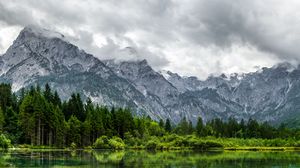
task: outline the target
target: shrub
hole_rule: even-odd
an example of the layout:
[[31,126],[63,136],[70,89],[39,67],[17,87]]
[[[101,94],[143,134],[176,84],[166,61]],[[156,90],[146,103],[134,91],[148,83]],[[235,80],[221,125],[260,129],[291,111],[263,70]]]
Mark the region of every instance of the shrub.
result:
[[110,148],[113,149],[120,150],[118,149],[123,149],[125,148],[125,144],[121,138],[117,137],[112,137],[114,138],[111,138],[108,142]]
[[211,148],[222,147],[224,146],[220,143],[215,141],[209,140],[198,140],[192,139],[190,142],[190,147],[194,148],[195,149],[199,149],[203,150]]
[[145,145],[146,149],[152,150],[155,150],[157,147],[158,142],[154,140],[150,140],[146,143],[146,147]]
[[100,149],[108,149],[110,148],[108,144],[109,138],[106,136],[100,136],[102,137],[98,138],[97,139],[93,145],[93,148]]
[[76,149],[77,147],[76,143],[72,142],[70,146],[71,149]]
[[180,137],[181,136],[179,136],[175,134],[169,134],[171,135],[167,135],[163,137],[163,140],[167,142],[169,142],[174,141]]
[[7,138],[6,137],[4,134],[1,134],[0,137],[0,147],[4,148],[2,149],[6,149],[11,145],[11,141]]
[[101,137],[97,139],[95,143],[93,144],[93,148],[100,149],[123,149],[125,148],[125,144],[121,138],[117,137],[113,137],[110,139],[106,136],[101,136]]
[[138,144],[138,142],[136,142],[140,139],[133,137],[130,133],[126,132],[128,133],[125,133],[125,140],[124,140],[126,145],[130,146],[134,146]]

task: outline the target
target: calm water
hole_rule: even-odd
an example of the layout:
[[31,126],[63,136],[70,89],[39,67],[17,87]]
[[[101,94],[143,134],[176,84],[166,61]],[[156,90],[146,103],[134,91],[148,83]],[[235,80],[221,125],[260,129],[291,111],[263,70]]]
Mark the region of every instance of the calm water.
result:
[[231,167],[259,167],[257,168],[266,167],[300,167],[300,152],[175,152],[158,152],[136,151],[119,151],[115,152],[111,151],[94,151],[90,152],[82,151],[69,152],[65,151],[9,151],[7,152],[1,152],[0,159],[0,166],[3,167],[138,167],[136,168],[145,167],[149,167],[153,168],[158,167],[218,167],[222,168]]

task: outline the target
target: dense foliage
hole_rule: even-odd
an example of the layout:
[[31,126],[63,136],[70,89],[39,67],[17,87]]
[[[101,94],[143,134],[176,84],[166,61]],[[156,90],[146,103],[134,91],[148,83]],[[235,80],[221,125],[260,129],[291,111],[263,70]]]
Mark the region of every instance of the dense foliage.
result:
[[226,138],[241,138],[246,139],[250,138],[273,139],[277,138],[286,139],[292,139],[296,142],[300,137],[300,131],[288,129],[283,125],[277,128],[272,126],[267,123],[260,123],[250,118],[246,123],[244,120],[238,121],[233,118],[229,118],[226,122],[219,119],[215,119],[205,124],[199,116],[198,122],[194,125],[184,117],[178,125],[173,125],[170,119],[164,120],[157,122],[146,116],[133,116],[129,109],[122,109],[108,108],[104,106],[94,105],[89,98],[84,104],[79,94],[72,94],[69,100],[62,102],[56,91],[52,91],[47,83],[42,90],[39,86],[33,87],[26,91],[23,88],[18,95],[12,93],[10,84],[0,84],[0,128],[2,141],[0,145],[7,146],[4,142],[10,143],[7,138],[11,140],[13,144],[29,144],[34,146],[77,147],[83,147],[90,146],[96,148],[105,148],[124,149],[125,145],[138,148],[141,147],[151,149],[178,147],[182,147],[205,148],[209,146],[214,147],[225,146],[212,140],[198,137],[214,137],[219,139]]

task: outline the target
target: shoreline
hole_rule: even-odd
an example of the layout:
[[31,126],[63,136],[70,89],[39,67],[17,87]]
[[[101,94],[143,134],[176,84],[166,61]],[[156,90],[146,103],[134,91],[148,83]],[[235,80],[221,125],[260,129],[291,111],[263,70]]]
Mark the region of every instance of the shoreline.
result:
[[[44,147],[40,147],[42,148],[34,147],[33,148],[27,147],[16,147],[14,148],[10,148],[6,149],[6,150],[13,151],[28,151],[26,150],[35,151],[41,151],[39,150],[48,151],[201,151],[205,152],[210,151],[256,151],[300,151],[300,147],[233,147],[213,148],[203,149],[183,148],[177,148],[161,149],[157,149],[151,150],[144,148],[133,148],[131,147],[123,149],[117,149],[119,150],[113,149],[100,149],[82,148],[78,148],[74,149],[68,148],[64,148]],[[3,149],[1,150],[5,150],[5,149]]]

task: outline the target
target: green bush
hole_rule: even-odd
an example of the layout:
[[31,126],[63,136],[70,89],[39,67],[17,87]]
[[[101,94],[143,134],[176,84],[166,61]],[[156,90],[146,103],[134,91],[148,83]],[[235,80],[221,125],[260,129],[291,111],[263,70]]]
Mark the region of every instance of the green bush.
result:
[[139,142],[138,142],[140,139],[133,136],[128,132],[126,133],[125,134],[125,140],[124,140],[126,145],[130,146],[134,146],[138,145]]
[[145,148],[146,146],[146,149],[152,150],[155,150],[157,146],[157,144],[158,142],[153,140],[149,140],[146,144]]
[[167,135],[162,138],[165,142],[169,142],[176,141],[176,139],[177,139],[181,136],[174,134],[169,134],[171,135]]
[[70,146],[71,149],[76,149],[77,147],[76,143],[72,142]]
[[117,137],[112,137],[114,138],[111,138],[108,142],[110,148],[113,149],[120,150],[118,149],[123,149],[125,148],[125,144],[121,138]]
[[125,148],[125,144],[121,138],[117,137],[113,137],[110,139],[106,136],[101,136],[101,137],[97,139],[95,143],[93,144],[93,148],[98,149],[123,149]]
[[100,136],[102,137],[98,138],[97,139],[93,145],[93,148],[100,149],[108,149],[110,148],[108,142],[109,142],[109,138],[106,136]]
[[200,139],[194,136],[188,136],[185,141],[187,141],[187,144],[186,142],[182,145],[185,145],[185,147],[189,147],[195,149],[200,149],[202,150],[210,148],[223,147],[222,143],[217,141],[218,140],[210,140],[204,139]]
[[4,134],[1,134],[0,137],[0,147],[4,149],[7,149],[10,145],[11,147],[11,141],[7,138],[6,137]]

